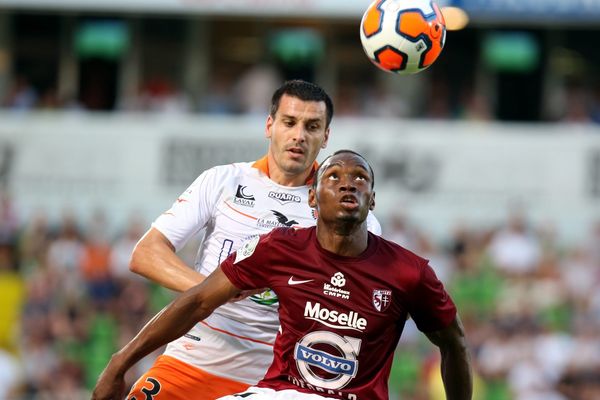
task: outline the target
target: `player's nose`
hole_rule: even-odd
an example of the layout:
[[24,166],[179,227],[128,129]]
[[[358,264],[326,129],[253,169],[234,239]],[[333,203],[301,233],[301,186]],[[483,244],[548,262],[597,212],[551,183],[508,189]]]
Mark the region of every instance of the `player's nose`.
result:
[[351,177],[347,176],[341,176],[340,181],[339,190],[343,192],[349,191],[350,192],[356,192],[357,189],[353,179]]
[[298,143],[302,143],[306,141],[306,138],[307,132],[303,125],[301,124],[297,124],[294,128],[292,137],[295,142]]

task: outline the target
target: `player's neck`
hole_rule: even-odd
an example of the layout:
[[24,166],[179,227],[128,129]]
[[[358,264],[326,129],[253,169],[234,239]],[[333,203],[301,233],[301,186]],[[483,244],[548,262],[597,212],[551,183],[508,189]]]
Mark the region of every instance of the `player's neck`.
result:
[[275,172],[275,171],[271,172],[270,170],[269,178],[280,186],[296,187],[305,185],[307,180],[310,173],[310,170],[298,175],[287,175],[279,171]]
[[327,225],[321,221],[317,221],[317,225],[316,229],[317,239],[321,247],[326,250],[335,254],[346,257],[356,257],[363,253],[367,248],[368,244],[368,233],[366,223],[354,224],[340,223]]
[[283,170],[279,168],[270,153],[268,156],[268,168],[269,178],[274,182],[281,186],[296,187],[305,185],[308,178],[312,171],[312,169],[310,168],[299,174],[286,174]]

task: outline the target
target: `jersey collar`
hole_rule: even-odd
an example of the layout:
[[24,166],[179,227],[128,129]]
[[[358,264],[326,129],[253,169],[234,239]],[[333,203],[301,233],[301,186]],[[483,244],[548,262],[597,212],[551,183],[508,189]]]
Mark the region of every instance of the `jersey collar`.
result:
[[[252,165],[252,167],[257,169],[265,174],[270,177],[268,165],[268,157],[266,154],[265,156],[255,161]],[[319,164],[315,161],[312,166],[310,174],[309,174],[305,183],[308,186],[312,185],[314,180],[316,171],[318,168]]]

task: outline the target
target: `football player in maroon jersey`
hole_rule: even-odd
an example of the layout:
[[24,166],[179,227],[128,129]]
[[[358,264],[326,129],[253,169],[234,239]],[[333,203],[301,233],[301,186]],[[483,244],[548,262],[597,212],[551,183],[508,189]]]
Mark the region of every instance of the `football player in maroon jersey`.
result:
[[317,226],[310,228],[280,228],[248,242],[228,258],[201,284],[185,292],[147,324],[135,338],[113,357],[97,382],[92,399],[119,399],[124,389],[123,374],[136,362],[151,351],[184,334],[198,321],[207,317],[214,309],[247,290],[269,287],[277,293],[280,303],[279,312],[281,329],[275,343],[273,363],[261,381],[243,393],[227,396],[221,399],[341,399],[372,400],[388,398],[387,383],[395,349],[408,315],[414,320],[418,328],[440,349],[442,378],[448,400],[466,400],[472,397],[471,367],[463,330],[454,304],[426,260],[395,244],[368,232],[365,221],[368,213],[375,205],[374,174],[366,160],[354,151],[342,150],[327,158],[318,169],[315,183],[309,194],[309,203],[318,213]]

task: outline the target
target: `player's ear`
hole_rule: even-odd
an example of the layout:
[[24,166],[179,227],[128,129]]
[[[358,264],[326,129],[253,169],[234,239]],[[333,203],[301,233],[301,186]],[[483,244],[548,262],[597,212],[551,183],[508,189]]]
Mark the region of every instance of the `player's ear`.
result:
[[375,192],[373,192],[371,198],[369,206],[369,210],[374,210],[375,206]]
[[266,122],[265,131],[265,137],[270,139],[272,136],[271,130],[274,123],[274,120],[272,116],[270,114],[267,118]]
[[324,140],[321,146],[322,149],[326,148],[327,146],[330,132],[330,128],[328,127],[325,132],[324,139]]
[[308,197],[308,201],[309,207],[314,208],[316,209],[317,207],[316,193],[313,187],[310,187],[309,190]]

